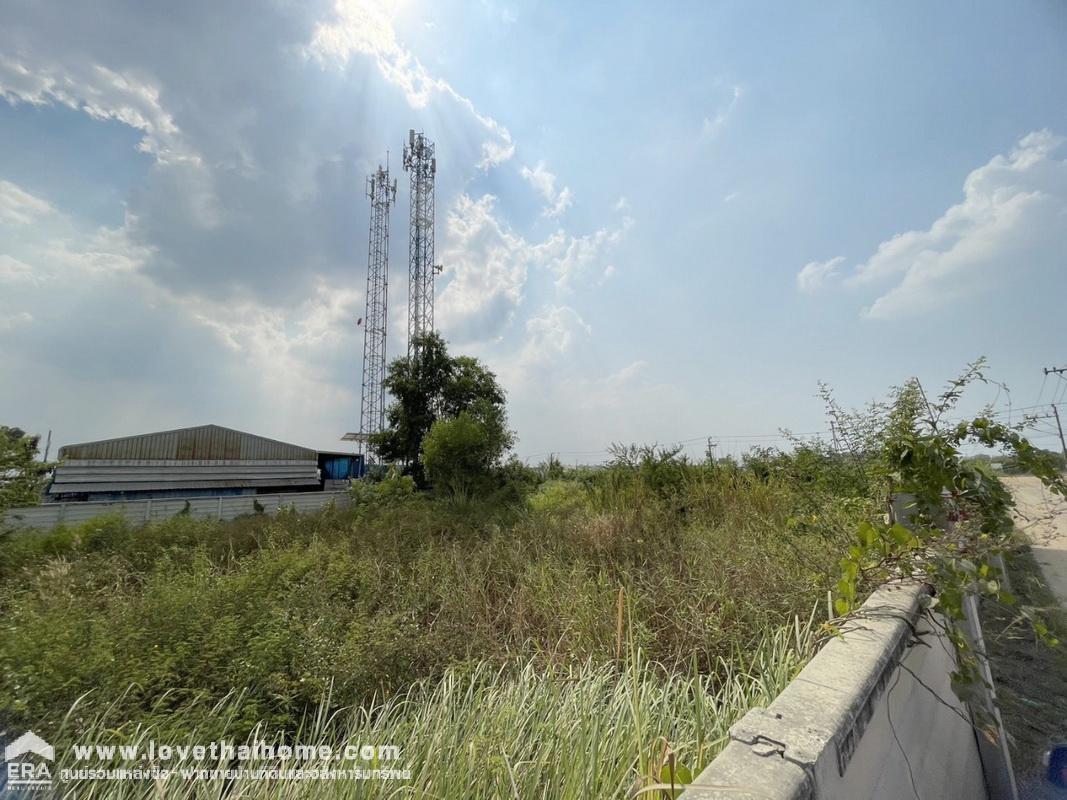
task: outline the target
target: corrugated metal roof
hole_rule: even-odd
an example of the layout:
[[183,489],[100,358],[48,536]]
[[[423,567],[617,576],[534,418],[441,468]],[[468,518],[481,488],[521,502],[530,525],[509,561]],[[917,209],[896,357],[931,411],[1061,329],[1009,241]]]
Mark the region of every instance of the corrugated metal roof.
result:
[[214,425],[187,428],[63,446],[59,451],[60,458],[80,459],[196,460],[317,460],[316,451],[283,442]]

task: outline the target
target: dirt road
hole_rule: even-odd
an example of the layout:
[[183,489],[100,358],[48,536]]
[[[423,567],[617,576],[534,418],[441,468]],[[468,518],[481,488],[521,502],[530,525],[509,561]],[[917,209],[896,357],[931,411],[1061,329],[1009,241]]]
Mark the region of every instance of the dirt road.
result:
[[1027,534],[1033,543],[1032,551],[1043,572],[1050,587],[1063,605],[1067,608],[1067,500],[1048,492],[1038,478],[1026,476],[1003,478],[1016,500],[1016,525]]

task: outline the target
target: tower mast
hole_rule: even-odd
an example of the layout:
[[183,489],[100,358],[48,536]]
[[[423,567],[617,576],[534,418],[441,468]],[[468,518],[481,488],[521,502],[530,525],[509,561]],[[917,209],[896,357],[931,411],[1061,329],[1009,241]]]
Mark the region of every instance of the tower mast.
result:
[[424,134],[410,130],[408,143],[403,151],[403,167],[410,175],[409,272],[408,358],[416,356],[415,338],[434,330],[434,277],[442,269],[434,263],[434,223],[435,209],[434,188],[436,169],[435,146]]
[[377,171],[367,178],[367,194],[371,202],[366,304],[364,323],[364,351],[360,432],[360,453],[369,453],[368,437],[381,431],[384,425],[384,381],[386,365],[386,341],[388,320],[387,305],[388,281],[389,210],[395,201],[396,181],[390,183],[388,167],[384,168],[379,165]]

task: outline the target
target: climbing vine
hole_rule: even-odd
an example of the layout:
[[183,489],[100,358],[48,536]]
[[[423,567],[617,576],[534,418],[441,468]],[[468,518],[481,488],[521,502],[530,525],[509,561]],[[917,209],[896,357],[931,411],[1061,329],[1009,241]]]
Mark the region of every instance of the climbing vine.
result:
[[919,380],[912,380],[895,391],[892,402],[861,414],[844,413],[824,389],[832,420],[850,452],[862,461],[871,480],[881,486],[885,503],[885,516],[861,523],[840,564],[840,575],[836,585],[835,612],[843,617],[854,611],[867,590],[893,579],[915,577],[931,583],[936,592],[931,602],[950,623],[945,630],[960,655],[960,671],[953,677],[959,693],[976,679],[976,663],[969,643],[957,624],[965,618],[965,598],[974,595],[1012,607],[1048,645],[1059,645],[1037,608],[1023,607],[1005,587],[1002,559],[1017,547],[1011,515],[1012,497],[985,462],[966,458],[961,450],[971,444],[1009,452],[1020,467],[1038,477],[1053,491],[1067,496],[1067,489],[1052,457],[1033,446],[1022,434],[1027,422],[1012,427],[995,421],[990,409],[971,418],[952,421],[948,419],[967,386],[975,382],[986,382],[983,359],[968,367],[935,401],[929,401]]

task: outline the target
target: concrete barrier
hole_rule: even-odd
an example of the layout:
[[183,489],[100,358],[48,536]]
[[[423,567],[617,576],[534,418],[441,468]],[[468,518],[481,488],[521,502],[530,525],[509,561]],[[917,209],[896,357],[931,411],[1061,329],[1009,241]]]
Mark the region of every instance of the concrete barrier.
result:
[[10,509],[4,513],[0,523],[9,527],[49,530],[61,524],[78,524],[104,514],[122,513],[130,523],[144,523],[176,516],[184,511],[188,502],[189,515],[201,518],[229,520],[245,514],[256,513],[255,503],[259,504],[265,513],[275,513],[281,508],[292,507],[301,512],[318,511],[331,502],[340,505],[348,504],[350,498],[347,492],[324,492],[318,491],[220,497],[173,498],[123,502],[82,502],[48,503],[37,506]]
[[953,647],[920,612],[929,588],[916,584],[886,586],[871,596],[841,636],[829,641],[768,709],[753,709],[731,729],[729,744],[682,795],[683,800],[926,800],[987,800],[986,779],[969,712],[952,693],[949,674],[957,667]]

